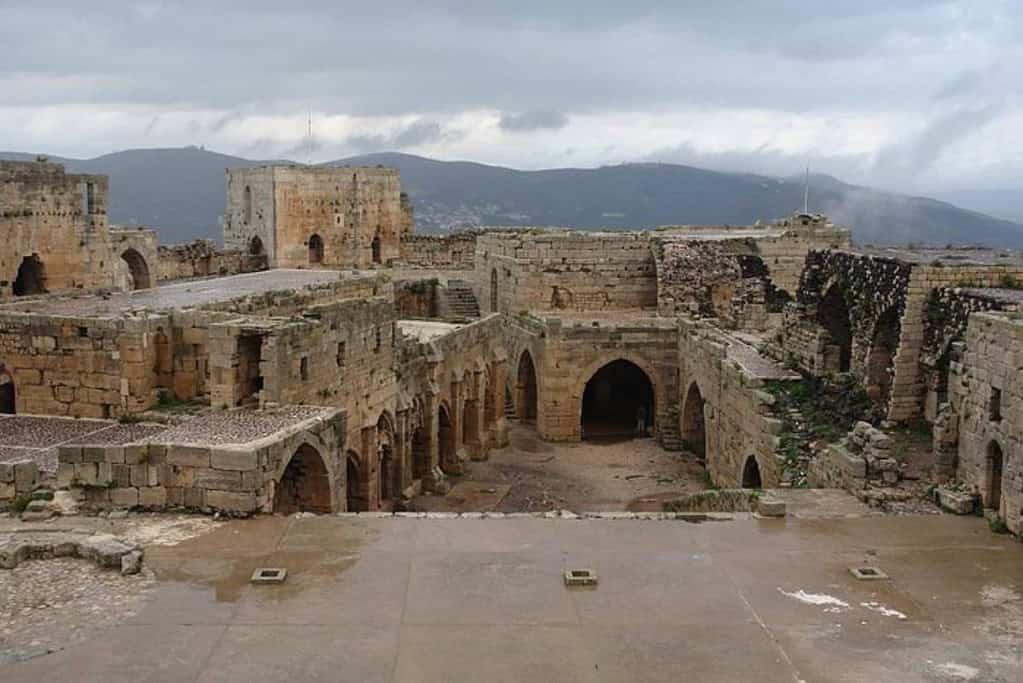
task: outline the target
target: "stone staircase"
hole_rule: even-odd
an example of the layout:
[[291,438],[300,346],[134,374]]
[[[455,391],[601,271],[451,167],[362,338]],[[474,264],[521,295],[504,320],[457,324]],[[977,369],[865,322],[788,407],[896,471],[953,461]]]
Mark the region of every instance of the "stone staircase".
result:
[[680,421],[679,414],[679,407],[676,403],[668,410],[665,418],[658,423],[658,438],[662,447],[666,450],[671,451],[683,451],[684,447],[679,428]]
[[504,412],[506,419],[517,419],[514,402],[509,391],[505,393]]
[[447,285],[444,290],[442,315],[445,319],[454,320],[463,320],[476,319],[480,317],[480,310],[478,302],[469,283],[463,280],[448,280]]

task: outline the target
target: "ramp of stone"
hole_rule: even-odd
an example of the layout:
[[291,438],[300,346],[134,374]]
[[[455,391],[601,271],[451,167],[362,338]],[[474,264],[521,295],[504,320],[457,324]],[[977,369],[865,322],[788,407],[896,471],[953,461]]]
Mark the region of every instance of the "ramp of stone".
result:
[[35,559],[47,559],[59,557],[77,557],[92,561],[100,568],[120,569],[126,573],[137,572],[142,555],[141,547],[112,535],[72,529],[55,529],[47,530],[27,529],[13,531],[0,539],[0,569],[13,569],[23,561]]

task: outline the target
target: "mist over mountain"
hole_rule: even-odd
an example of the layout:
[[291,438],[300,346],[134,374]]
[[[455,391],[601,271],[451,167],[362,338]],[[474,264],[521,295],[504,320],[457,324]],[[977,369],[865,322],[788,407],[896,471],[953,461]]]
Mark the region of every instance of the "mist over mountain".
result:
[[[442,161],[398,153],[377,153],[337,160],[328,165],[385,165],[399,168],[403,187],[415,204],[417,232],[436,233],[481,225],[554,225],[583,228],[637,229],[676,224],[744,224],[786,216],[803,206],[804,177],[778,178],[759,175],[717,172],[681,165],[653,163],[627,164],[590,169],[562,169],[523,171],[463,161]],[[126,150],[90,159],[68,159],[50,156],[51,161],[64,164],[69,172],[103,174],[110,176],[109,219],[113,224],[144,225],[157,228],[164,244],[200,238],[220,239],[220,223],[224,208],[224,169],[271,163],[191,148]],[[1003,247],[1023,247],[1023,225],[939,201],[846,184],[830,176],[816,175],[810,178],[810,211],[827,213],[835,222],[852,226],[857,243],[891,244],[913,242],[939,244],[980,244]],[[0,153],[2,159],[34,159],[36,154]]]

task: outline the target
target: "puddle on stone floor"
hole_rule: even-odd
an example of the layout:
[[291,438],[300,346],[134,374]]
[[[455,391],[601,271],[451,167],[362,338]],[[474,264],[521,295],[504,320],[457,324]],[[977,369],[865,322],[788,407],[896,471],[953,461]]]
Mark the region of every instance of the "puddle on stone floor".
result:
[[[365,544],[377,536],[378,532],[354,526],[340,525],[331,518],[329,526],[317,523],[316,519],[257,518],[230,522],[200,538],[187,540],[173,547],[147,549],[147,563],[159,581],[181,583],[211,588],[216,602],[235,602],[244,594],[256,595],[261,600],[281,601],[292,598],[308,590],[328,585],[356,563]],[[254,569],[267,566],[287,568],[288,576],[284,583],[271,586],[253,586],[249,581]],[[314,544],[309,541],[311,535],[317,540]]]

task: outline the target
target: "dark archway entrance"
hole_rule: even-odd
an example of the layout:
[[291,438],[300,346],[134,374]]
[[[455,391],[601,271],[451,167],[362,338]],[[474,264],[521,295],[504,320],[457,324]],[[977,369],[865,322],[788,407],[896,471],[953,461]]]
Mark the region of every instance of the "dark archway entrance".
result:
[[652,383],[644,371],[632,362],[620,359],[604,365],[588,381],[583,393],[581,417],[582,435],[584,439],[603,436],[646,436],[652,431],[654,410],[654,392]]
[[1002,489],[1003,471],[1003,451],[997,442],[993,441],[988,445],[986,461],[986,481],[984,501],[985,507],[996,511],[1000,510]]
[[314,234],[309,238],[308,245],[308,255],[309,263],[314,264],[322,263],[324,258],[324,244],[322,239],[318,234]]
[[294,453],[277,485],[274,506],[274,513],[289,514],[300,511],[327,514],[332,513],[330,478],[322,459],[316,449],[307,444],[303,444]]
[[742,488],[758,489],[762,488],[762,483],[761,474],[758,462],[754,456],[749,456],[746,461],[743,469],[742,478]]
[[417,427],[412,434],[411,447],[413,474],[414,478],[421,479],[430,475],[430,463],[429,442],[426,430],[422,427]]
[[453,428],[450,413],[446,405],[441,404],[438,414],[438,437],[439,463],[442,470],[450,474],[454,473],[455,468],[454,465],[456,458],[456,434]]
[[886,404],[890,396],[894,373],[894,360],[900,333],[900,322],[895,309],[888,309],[878,320],[867,360],[866,383],[866,390],[871,399],[880,404]]
[[495,372],[493,367],[490,367],[487,372],[486,377],[484,399],[484,429],[489,432],[493,430],[497,416],[496,412],[497,408],[497,394]]
[[520,420],[524,422],[535,422],[537,417],[537,402],[538,396],[537,387],[536,372],[533,360],[529,351],[523,351],[519,361],[517,375],[517,382],[516,411]]
[[817,322],[828,332],[830,345],[825,357],[825,368],[829,371],[847,372],[850,368],[851,360],[851,321],[848,306],[840,289],[837,285],[833,285],[819,302],[817,313]]
[[382,414],[377,423],[379,496],[380,502],[390,501],[396,497],[400,488],[400,473],[396,465],[394,454],[394,442],[393,431],[388,417]]
[[46,278],[44,265],[37,254],[33,254],[24,258],[18,270],[16,278],[13,284],[13,295],[18,296],[26,296],[46,293]]
[[254,256],[260,256],[264,254],[264,246],[260,236],[253,236],[249,242],[248,247],[248,254]]
[[130,278],[129,289],[134,290],[143,289],[147,289],[152,286],[149,268],[143,256],[136,249],[130,248],[121,253],[121,258],[128,266]]
[[693,381],[686,395],[683,407],[682,422],[682,438],[685,447],[697,457],[700,461],[704,461],[706,456],[706,444],[704,406],[704,400],[697,384]]
[[382,263],[381,242],[379,235],[376,235],[371,242],[371,254],[372,262],[376,264]]
[[367,511],[368,507],[365,495],[363,493],[362,470],[360,463],[358,454],[353,451],[348,451],[346,455],[346,495],[347,511],[352,512]]
[[490,312],[497,312],[498,308],[498,273],[496,268],[491,270],[490,283]]
[[12,379],[7,373],[0,375],[0,414],[16,414],[16,398],[15,385]]

